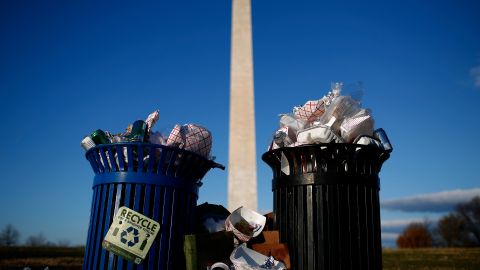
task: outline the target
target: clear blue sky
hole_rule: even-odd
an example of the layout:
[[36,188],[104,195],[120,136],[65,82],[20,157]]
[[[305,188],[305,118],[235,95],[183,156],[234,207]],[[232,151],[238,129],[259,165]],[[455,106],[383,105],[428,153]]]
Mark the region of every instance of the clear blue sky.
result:
[[[142,119],[158,107],[161,117],[154,130],[168,133],[175,123],[196,123],[206,126],[213,134],[213,152],[219,163],[228,164],[229,61],[231,2],[227,0],[134,2],[122,1],[106,4],[95,1],[8,1],[0,2],[0,122],[2,126],[0,158],[0,201],[1,209],[0,228],[11,222],[22,234],[22,241],[30,235],[42,233],[51,241],[69,239],[72,244],[83,244],[86,238],[92,192],[93,173],[79,144],[83,136],[98,128],[118,133],[136,119]],[[480,1],[338,1],[279,1],[253,0],[254,64],[257,140],[259,205],[260,210],[272,210],[271,171],[260,158],[278,124],[278,114],[288,112],[295,106],[324,95],[333,81],[354,82],[360,80],[365,85],[364,106],[372,109],[377,126],[386,129],[395,149],[381,171],[381,201],[386,201],[458,189],[466,191],[479,187],[480,118],[480,69],[480,33]],[[206,175],[198,202],[226,204],[227,171],[214,170]],[[401,220],[439,215],[436,211],[416,212],[385,209],[382,213],[383,220]]]

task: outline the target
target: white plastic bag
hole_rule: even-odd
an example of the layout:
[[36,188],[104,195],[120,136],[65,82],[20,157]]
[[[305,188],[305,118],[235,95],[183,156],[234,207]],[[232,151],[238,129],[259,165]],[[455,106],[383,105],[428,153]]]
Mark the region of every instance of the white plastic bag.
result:
[[331,131],[330,127],[325,125],[317,125],[319,126],[314,126],[307,129],[301,130],[297,135],[297,142],[300,144],[328,143],[334,142],[337,143],[341,143],[344,141]]

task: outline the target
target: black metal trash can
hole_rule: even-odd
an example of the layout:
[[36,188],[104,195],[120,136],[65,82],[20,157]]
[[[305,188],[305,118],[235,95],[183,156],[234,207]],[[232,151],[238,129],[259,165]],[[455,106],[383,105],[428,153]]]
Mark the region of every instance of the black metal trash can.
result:
[[[100,145],[87,151],[86,156],[90,163],[95,174],[93,186],[93,195],[89,228],[84,260],[83,269],[184,269],[183,242],[183,235],[192,232],[194,212],[197,201],[200,181],[211,168],[222,166],[192,152],[160,145],[139,143],[112,144]],[[161,227],[143,263],[138,265],[128,261],[102,248],[102,242],[120,206],[125,206],[146,216],[158,222]]]
[[287,243],[289,247],[293,270],[346,269],[382,269],[382,255],[379,196],[379,174],[383,162],[389,158],[389,154],[376,147],[352,144],[317,144],[272,150],[263,154],[262,159],[272,168],[273,174],[272,188],[274,195],[274,226],[279,230],[281,241]]

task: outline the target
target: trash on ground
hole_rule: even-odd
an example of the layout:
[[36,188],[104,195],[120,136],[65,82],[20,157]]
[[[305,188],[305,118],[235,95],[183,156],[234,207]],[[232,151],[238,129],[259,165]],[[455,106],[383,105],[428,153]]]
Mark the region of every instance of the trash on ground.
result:
[[265,225],[266,217],[261,215],[254,211],[246,208],[242,206],[237,209],[231,213],[228,217],[225,222],[225,226],[227,231],[232,231],[238,239],[244,242],[248,241],[252,238],[258,236],[262,231]]
[[245,244],[241,244],[231,253],[230,259],[234,266],[236,270],[252,270],[273,269],[278,270],[287,269],[283,263],[276,260],[272,257],[263,255],[253,250],[248,248]]

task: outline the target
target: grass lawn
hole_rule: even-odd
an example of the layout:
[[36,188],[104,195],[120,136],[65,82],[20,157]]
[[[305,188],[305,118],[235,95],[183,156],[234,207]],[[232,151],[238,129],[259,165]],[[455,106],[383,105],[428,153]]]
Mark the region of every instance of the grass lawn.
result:
[[464,269],[480,269],[480,248],[430,248],[428,249],[385,249],[383,252],[383,269],[387,270],[422,269],[437,269],[442,270],[453,269],[457,270]]
[[0,247],[0,270],[15,270],[17,269],[22,270],[26,267],[33,269],[31,270],[44,269],[48,266],[50,270],[54,269],[65,270],[74,270],[81,269],[83,260],[84,248],[80,247],[69,248],[57,247]]
[[[480,248],[437,248],[433,249],[384,249],[383,254],[383,270],[404,270],[408,269],[422,270],[431,269],[448,270],[480,269]],[[38,269],[43,269],[47,266],[51,269],[74,270],[81,269],[83,258],[83,248],[50,248],[52,247],[38,248],[18,247],[8,248],[2,247],[0,250],[0,269],[22,269],[28,266],[33,270]]]

